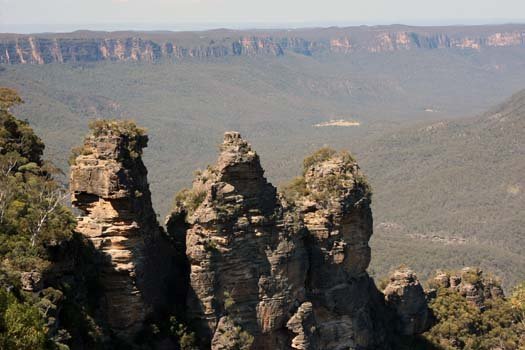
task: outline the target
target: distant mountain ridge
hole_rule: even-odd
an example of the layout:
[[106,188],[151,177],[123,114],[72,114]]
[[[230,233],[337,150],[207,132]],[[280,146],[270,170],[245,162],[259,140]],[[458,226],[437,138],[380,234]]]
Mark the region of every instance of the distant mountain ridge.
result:
[[138,61],[153,62],[165,59],[174,60],[194,57],[199,58],[235,56],[282,56],[290,53],[294,53],[308,56],[328,53],[351,54],[357,52],[367,52],[371,53],[421,49],[475,49],[509,47],[525,47],[525,23],[504,25],[432,27],[418,27],[398,25],[370,27],[366,26],[341,28],[336,27],[286,30],[232,30],[222,29],[199,32],[104,32],[80,31],[69,33],[51,33],[24,35],[20,34],[0,34],[0,64],[35,64],[110,61]]

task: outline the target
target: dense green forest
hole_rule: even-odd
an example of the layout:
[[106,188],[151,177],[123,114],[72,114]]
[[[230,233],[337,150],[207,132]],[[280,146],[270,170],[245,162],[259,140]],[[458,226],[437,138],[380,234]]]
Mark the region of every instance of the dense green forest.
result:
[[374,211],[377,229],[372,244],[375,254],[372,268],[379,273],[396,263],[406,263],[417,268],[420,275],[427,276],[435,270],[435,265],[450,268],[472,265],[480,266],[504,277],[504,286],[509,287],[525,277],[525,262],[523,252],[525,241],[523,208],[525,208],[524,182],[525,162],[525,91],[521,91],[497,107],[478,117],[452,121],[445,121],[423,124],[383,136],[366,144],[366,150],[361,155],[361,164],[368,173],[374,189]]
[[9,108],[23,102],[14,90],[0,88],[0,348],[5,350],[68,349],[67,345],[82,342],[94,345],[101,334],[100,327],[92,320],[92,300],[96,296],[97,274],[90,266],[94,255],[92,248],[73,230],[76,222],[65,201],[67,191],[52,176],[60,171],[50,163],[42,159],[44,145],[39,137],[35,135],[28,123],[17,119],[9,112]]

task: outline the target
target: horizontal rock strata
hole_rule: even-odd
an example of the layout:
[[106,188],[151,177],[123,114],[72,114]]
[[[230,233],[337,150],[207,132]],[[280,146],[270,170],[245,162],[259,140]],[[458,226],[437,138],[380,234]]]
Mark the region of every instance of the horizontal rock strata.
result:
[[[168,220],[170,232],[185,237],[187,255],[190,267],[190,282],[187,306],[189,319],[196,325],[202,348],[227,349],[242,342],[245,349],[388,349],[388,332],[385,325],[392,313],[366,271],[370,260],[369,240],[372,233],[372,216],[370,206],[370,190],[355,160],[347,153],[334,154],[305,168],[303,192],[293,201],[285,200],[266,179],[257,154],[237,132],[229,132],[225,135],[218,162],[198,174],[191,189],[181,192],[176,198],[176,208]],[[424,325],[413,330],[412,334],[426,329]]]
[[376,53],[402,50],[429,49],[468,49],[479,50],[484,48],[525,47],[525,25],[503,25],[501,26],[431,27],[426,28],[401,26],[365,27],[314,29],[269,32],[261,31],[240,31],[222,30],[197,33],[177,33],[87,32],[83,31],[63,34],[48,34],[26,35],[4,34],[0,36],[0,64],[35,64],[110,61],[135,61],[152,62],[164,59],[175,60],[190,58],[200,58],[238,56],[257,56],[262,55],[281,56],[291,52],[306,55],[331,52],[345,54],[360,52]]
[[71,169],[70,187],[72,195],[72,204],[79,212],[77,230],[91,241],[100,254],[99,269],[100,267],[104,299],[103,309],[110,327],[116,332],[129,338],[141,330],[145,319],[163,301],[162,284],[167,280],[165,275],[169,273],[170,257],[154,212],[152,208],[146,170],[140,157],[147,140],[146,135],[128,135],[106,129],[100,134],[88,136]]

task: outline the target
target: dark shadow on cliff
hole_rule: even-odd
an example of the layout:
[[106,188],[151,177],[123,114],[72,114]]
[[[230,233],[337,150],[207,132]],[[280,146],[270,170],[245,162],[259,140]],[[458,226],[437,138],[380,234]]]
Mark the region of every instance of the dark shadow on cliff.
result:
[[91,242],[78,233],[74,233],[70,239],[59,244],[46,247],[50,258],[53,263],[52,267],[45,272],[43,277],[46,287],[51,287],[62,291],[63,295],[58,307],[57,317],[60,321],[60,326],[65,328],[71,337],[67,343],[71,349],[107,349],[112,347],[110,333],[104,314],[103,289],[100,279],[98,265],[106,259],[101,252],[96,249]]

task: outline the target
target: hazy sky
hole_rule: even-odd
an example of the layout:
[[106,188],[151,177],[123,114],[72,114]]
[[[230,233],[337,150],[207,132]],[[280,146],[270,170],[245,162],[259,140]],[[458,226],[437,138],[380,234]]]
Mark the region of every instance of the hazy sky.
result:
[[233,27],[281,25],[287,23],[298,26],[302,23],[311,24],[379,24],[396,23],[419,24],[460,24],[508,22],[525,22],[525,0],[331,0],[0,0],[0,31],[17,31],[68,30],[84,28],[117,29],[172,29],[190,27],[212,27],[216,25],[224,25]]

